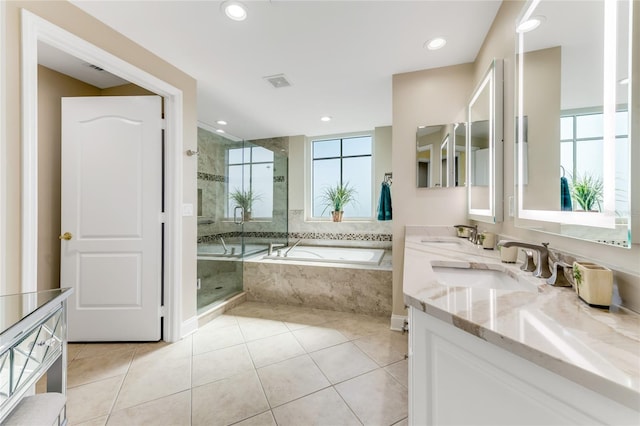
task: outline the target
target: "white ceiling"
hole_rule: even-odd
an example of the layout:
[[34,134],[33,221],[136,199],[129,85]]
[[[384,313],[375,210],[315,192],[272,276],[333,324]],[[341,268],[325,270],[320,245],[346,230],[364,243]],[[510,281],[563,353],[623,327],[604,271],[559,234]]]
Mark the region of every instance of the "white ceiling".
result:
[[[220,1],[87,1],[71,0],[74,4],[196,79],[198,83],[198,120],[216,129],[216,121],[222,119],[228,121],[227,133],[246,139],[293,135],[323,135],[366,130],[392,124],[392,74],[470,62],[474,60],[500,5],[500,0],[435,1],[244,1],[248,8],[248,19],[242,22],[231,21],[220,11]],[[275,89],[263,77],[283,73],[290,82],[290,87]],[[426,41],[437,36],[445,36],[448,45],[437,51],[430,51],[422,47]],[[323,115],[333,116],[333,121],[326,123],[319,121]]]

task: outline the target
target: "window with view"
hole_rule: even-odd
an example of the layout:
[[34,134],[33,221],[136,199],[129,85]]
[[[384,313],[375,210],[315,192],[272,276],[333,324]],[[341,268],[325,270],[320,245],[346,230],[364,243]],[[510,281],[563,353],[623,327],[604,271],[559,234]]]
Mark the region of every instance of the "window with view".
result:
[[274,153],[266,148],[255,146],[254,147],[236,148],[229,149],[227,153],[228,176],[227,195],[227,209],[226,216],[231,218],[234,214],[234,209],[239,203],[233,199],[232,194],[239,192],[246,196],[250,194],[254,197],[250,210],[253,218],[273,218],[273,185]]
[[328,217],[330,210],[322,201],[322,192],[329,187],[334,187],[338,184],[347,184],[356,191],[355,200],[344,207],[344,215],[348,218],[372,218],[372,136],[347,137],[318,140],[312,141],[312,218]]
[[[560,128],[561,138],[561,165],[568,180],[590,177],[601,181],[603,177],[603,163],[602,159],[604,127],[603,115],[600,111],[596,113],[579,113],[562,115]],[[616,141],[615,152],[616,176],[615,181],[616,203],[616,211],[622,213],[628,213],[630,208],[627,194],[630,175],[628,157],[629,148],[628,129],[628,111],[617,111],[616,116]]]

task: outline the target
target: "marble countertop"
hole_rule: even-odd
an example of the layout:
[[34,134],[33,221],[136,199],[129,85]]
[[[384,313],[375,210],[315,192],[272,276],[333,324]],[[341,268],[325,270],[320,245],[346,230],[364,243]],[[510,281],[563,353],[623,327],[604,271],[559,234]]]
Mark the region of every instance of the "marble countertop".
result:
[[[498,250],[485,250],[461,238],[456,238],[453,227],[407,227],[405,241],[403,287],[405,304],[411,306],[515,354],[570,380],[633,409],[640,410],[640,315],[623,308],[613,307],[608,310],[590,307],[579,299],[571,287],[554,287],[520,269],[521,261],[516,264],[501,263]],[[523,290],[510,290],[447,286],[438,282],[431,263],[435,265],[465,262],[477,268],[495,268],[519,279],[523,286]]]

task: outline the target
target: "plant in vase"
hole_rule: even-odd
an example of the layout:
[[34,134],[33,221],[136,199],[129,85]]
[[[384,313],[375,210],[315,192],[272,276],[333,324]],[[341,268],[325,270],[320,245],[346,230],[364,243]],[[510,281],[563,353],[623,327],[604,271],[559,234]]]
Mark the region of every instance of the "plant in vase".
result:
[[334,186],[324,188],[321,198],[323,204],[325,204],[325,209],[323,210],[323,214],[328,208],[332,209],[331,214],[334,222],[341,222],[345,206],[349,203],[355,201],[355,196],[358,192],[352,187],[350,187],[348,182],[344,183],[345,184],[338,183]]
[[259,200],[261,197],[259,194],[255,193],[251,190],[247,191],[241,190],[236,188],[229,194],[229,198],[235,202],[236,206],[242,207],[243,211],[243,221],[249,221],[251,217],[252,206],[254,202]]
[[585,211],[594,211],[594,207],[597,207],[597,211],[601,211],[601,204],[603,200],[604,189],[603,182],[601,177],[589,174],[585,174],[580,177],[579,175],[572,181],[571,188],[571,195],[574,201],[578,203],[581,208]]

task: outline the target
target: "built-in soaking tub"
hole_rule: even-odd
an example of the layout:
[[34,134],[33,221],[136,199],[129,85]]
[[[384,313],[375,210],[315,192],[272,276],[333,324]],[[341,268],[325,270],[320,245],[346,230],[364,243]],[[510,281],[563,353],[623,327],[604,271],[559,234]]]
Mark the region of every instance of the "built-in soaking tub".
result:
[[244,289],[248,300],[272,303],[279,303],[348,312],[361,313],[372,315],[390,315],[392,307],[392,281],[391,252],[380,249],[313,246],[300,246],[294,248],[284,256],[288,248],[280,248],[280,257],[276,249],[272,255],[260,254],[244,260],[243,268]]
[[214,257],[233,258],[250,256],[268,249],[268,245],[262,244],[250,244],[228,243],[224,245],[217,243],[200,243],[197,247],[197,255],[199,259],[210,258]]
[[288,250],[287,248],[274,250],[273,254],[265,256],[266,259],[289,261],[319,262],[326,263],[339,263],[363,265],[380,265],[385,252],[383,249],[355,248],[330,247],[318,246],[298,246]]

